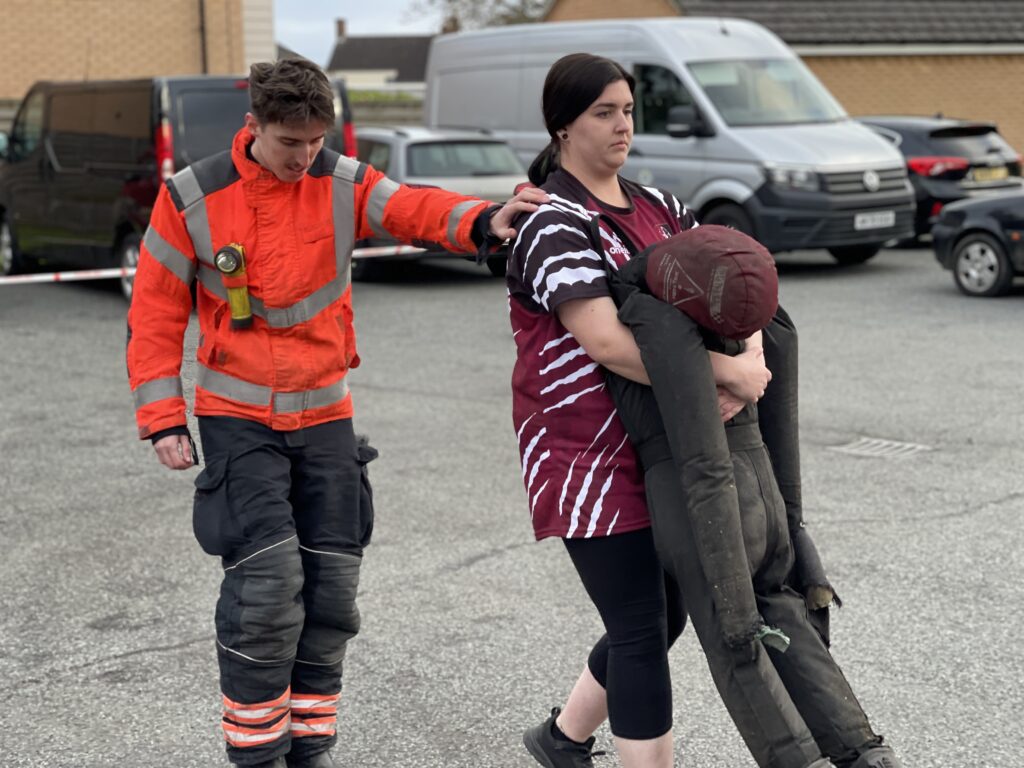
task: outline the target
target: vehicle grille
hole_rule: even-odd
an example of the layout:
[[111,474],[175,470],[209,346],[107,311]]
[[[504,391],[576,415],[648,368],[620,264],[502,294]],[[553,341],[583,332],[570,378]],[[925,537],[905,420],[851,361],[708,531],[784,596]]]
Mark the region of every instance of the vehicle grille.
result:
[[913,208],[896,209],[895,223],[893,227],[870,230],[855,230],[853,226],[853,214],[846,216],[833,217],[826,221],[818,236],[821,241],[834,245],[850,243],[868,242],[873,240],[880,241],[896,236],[907,236],[913,232]]
[[[822,177],[824,190],[833,195],[848,195],[869,193],[864,184],[864,170],[859,171],[823,173]],[[877,171],[879,179],[879,187],[876,193],[884,193],[903,190],[908,179],[906,168],[891,168]]]

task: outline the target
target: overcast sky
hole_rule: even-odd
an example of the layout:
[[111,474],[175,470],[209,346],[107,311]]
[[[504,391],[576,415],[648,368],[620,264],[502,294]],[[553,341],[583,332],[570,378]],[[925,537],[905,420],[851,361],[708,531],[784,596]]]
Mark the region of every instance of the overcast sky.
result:
[[276,42],[282,44],[322,66],[326,65],[335,41],[335,19],[345,18],[348,34],[364,36],[385,34],[390,35],[411,35],[430,34],[438,31],[440,24],[439,14],[424,16],[414,13],[415,0],[274,0]]

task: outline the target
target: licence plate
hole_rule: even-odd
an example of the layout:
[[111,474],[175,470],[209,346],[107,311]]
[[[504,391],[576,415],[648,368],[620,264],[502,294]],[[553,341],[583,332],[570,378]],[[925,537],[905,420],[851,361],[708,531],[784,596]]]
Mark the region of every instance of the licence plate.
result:
[[1006,166],[996,166],[992,167],[974,167],[971,172],[973,180],[977,182],[984,182],[1000,180],[1008,177],[1009,171]]
[[891,227],[895,225],[895,211],[877,211],[879,212],[859,213],[854,216],[854,229],[859,231],[873,229]]

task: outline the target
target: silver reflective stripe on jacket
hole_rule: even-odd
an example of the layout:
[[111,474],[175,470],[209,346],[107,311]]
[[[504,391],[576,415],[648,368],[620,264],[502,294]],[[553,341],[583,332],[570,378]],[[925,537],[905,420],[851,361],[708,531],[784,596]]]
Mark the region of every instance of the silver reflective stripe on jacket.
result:
[[187,167],[173,176],[174,185],[180,196],[183,204],[186,223],[186,227],[193,243],[197,258],[209,265],[213,266],[213,250],[211,232],[205,202],[205,197],[191,167]]
[[147,229],[143,239],[143,244],[149,252],[156,260],[177,277],[186,285],[190,285],[195,276],[196,267],[192,260],[172,246],[150,225]]
[[[259,297],[250,296],[250,303],[253,314],[262,319],[272,328],[289,328],[311,319],[342,297],[350,282],[350,266],[355,234],[354,193],[353,185],[360,174],[361,163],[341,155],[332,172],[332,219],[335,245],[336,275],[328,282],[303,299],[287,307],[266,307]],[[227,294],[220,274],[213,265],[213,248],[207,211],[201,191],[191,170],[187,168],[175,176],[175,185],[185,206],[186,225],[197,254],[203,263],[199,265],[198,275],[201,283],[209,292],[226,302]]]
[[479,205],[482,201],[476,200],[460,203],[453,208],[449,215],[447,230],[446,234],[449,242],[459,248],[458,240],[456,238],[458,229],[463,219],[468,212]]
[[329,406],[343,401],[349,392],[347,382],[344,378],[328,386],[311,390],[294,392],[275,392],[270,387],[254,384],[198,364],[196,381],[198,386],[214,395],[246,404],[265,407],[271,404],[274,413],[296,413],[309,409]]
[[[271,328],[288,328],[307,321],[315,316],[341,297],[348,282],[348,272],[347,267],[345,274],[337,276],[304,299],[286,308],[267,308],[259,297],[250,296],[250,305],[253,315],[262,318]],[[209,292],[226,302],[227,292],[219,272],[215,269],[201,264],[198,273],[200,282]]]
[[341,290],[343,293],[350,280],[351,257],[354,245],[356,225],[354,217],[354,185],[362,167],[360,163],[342,155],[338,159],[332,174],[332,216],[334,224],[335,252],[338,278],[342,280]]
[[387,177],[380,179],[372,190],[367,206],[367,218],[373,232],[379,237],[395,237],[384,226],[383,221],[385,208],[388,202],[401,186]]
[[134,403],[136,410],[146,405],[165,399],[175,397],[183,397],[183,390],[180,378],[176,376],[152,380],[138,386],[133,392]]

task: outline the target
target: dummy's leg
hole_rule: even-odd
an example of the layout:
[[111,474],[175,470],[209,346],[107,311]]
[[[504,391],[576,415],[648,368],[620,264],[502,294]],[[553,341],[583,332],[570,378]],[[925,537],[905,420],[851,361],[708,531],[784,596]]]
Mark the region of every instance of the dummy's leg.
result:
[[661,462],[648,469],[646,476],[648,503],[659,554],[666,564],[672,564],[688,613],[705,653],[711,673],[725,705],[758,765],[762,768],[802,768],[827,765],[811,734],[786,691],[764,648],[756,641],[744,657],[725,645],[718,621],[710,588],[702,570],[687,517],[681,508],[678,475],[672,462]]
[[[737,484],[744,516],[744,526],[765,528],[767,547],[762,564],[753,577],[759,608],[767,623],[780,629],[790,638],[790,646],[784,654],[770,649],[769,654],[789,694],[823,752],[840,768],[845,768],[855,762],[860,755],[881,744],[881,738],[874,733],[851,687],[812,622],[803,597],[784,583],[791,569],[793,558],[783,500],[774,487],[771,466],[765,450],[754,450],[733,452]],[[891,768],[898,768],[898,763],[892,762]]]
[[765,364],[773,372],[773,379],[757,406],[759,427],[766,447],[771,457],[773,471],[778,488],[785,503],[788,530],[794,548],[795,564],[786,581],[804,596],[812,622],[827,646],[829,642],[829,605],[834,601],[841,604],[830,584],[816,547],[804,525],[802,507],[798,397],[798,337],[794,323],[783,308],[779,307],[775,316],[763,333]]

